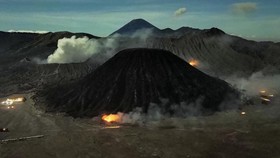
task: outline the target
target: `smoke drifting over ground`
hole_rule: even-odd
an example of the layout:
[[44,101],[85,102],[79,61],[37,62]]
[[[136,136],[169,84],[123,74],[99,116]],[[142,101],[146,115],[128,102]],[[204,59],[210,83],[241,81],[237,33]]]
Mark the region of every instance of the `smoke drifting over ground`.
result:
[[235,86],[237,88],[241,90],[245,90],[245,94],[249,96],[254,96],[258,95],[261,90],[263,90],[274,93],[278,93],[280,90],[280,74],[270,75],[264,75],[262,71],[252,74],[249,78],[239,78],[235,76],[229,77],[225,80]]
[[[150,103],[149,109],[147,113],[142,112],[141,108],[136,109],[128,113],[117,112],[117,115],[121,118],[119,123],[124,124],[136,124],[141,126],[162,127],[183,128],[190,123],[194,125],[198,125],[215,123],[224,124],[231,123],[235,123],[239,121],[250,120],[251,122],[266,121],[272,119],[278,119],[279,117],[280,108],[279,107],[280,99],[278,95],[280,91],[280,74],[270,75],[266,75],[261,71],[253,74],[247,78],[242,78],[235,76],[228,77],[226,80],[228,82],[238,89],[244,92],[246,96],[258,98],[261,90],[265,90],[270,94],[274,94],[273,102],[268,105],[264,105],[259,101],[255,102],[254,105],[248,106],[244,106],[241,100],[235,98],[231,98],[230,95],[220,104],[220,108],[222,112],[217,112],[213,115],[209,116],[203,116],[201,103],[203,101],[203,97],[199,98],[194,102],[189,104],[183,103],[171,105],[175,113],[171,116],[159,107],[164,107],[169,101],[165,99],[161,99],[161,104]],[[241,112],[245,112],[245,115],[242,115]],[[242,107],[242,110],[239,109]]]
[[[230,126],[235,127],[239,127],[241,131],[245,131],[250,130],[250,126],[261,123],[268,122],[275,120],[279,120],[280,106],[279,107],[280,99],[277,95],[274,102],[268,105],[263,105],[259,103],[255,105],[242,108],[242,110],[236,109],[221,112],[217,112],[212,115],[205,116],[197,115],[199,116],[194,115],[190,115],[186,117],[170,117],[172,116],[162,114],[160,109],[156,105],[152,106],[147,114],[142,113],[141,109],[136,109],[131,112],[127,113],[123,113],[119,112],[116,114],[120,117],[120,121],[116,123],[124,124],[128,124],[137,125],[144,127],[170,129],[168,128],[189,129],[207,129],[207,127],[212,127],[213,125],[217,125],[225,127]],[[246,114],[242,114],[243,111]]]
[[[163,109],[169,102],[168,99],[161,99],[161,103],[159,104],[154,103],[150,103],[147,113],[144,113],[142,109],[140,107],[136,108],[130,112],[128,113],[119,112],[115,115],[117,115],[119,119],[117,122],[123,124],[136,124],[142,126],[143,126],[147,125],[151,123],[156,125],[163,121],[169,120],[180,119],[185,119],[203,116],[203,110],[202,103],[204,99],[204,97],[199,97],[195,102],[189,103],[182,102],[179,104],[173,104],[171,107],[172,112],[173,110],[173,114],[171,114]],[[238,99],[233,100],[233,99],[228,97],[225,101],[220,104],[221,111],[222,110],[231,111],[231,110],[235,111],[240,103]],[[176,125],[180,125],[180,123],[176,122]]]
[[[128,48],[145,47],[146,45],[146,39],[152,35],[152,29],[143,29],[137,31],[131,35],[127,36],[128,35],[123,35],[115,34],[111,36],[105,38],[97,39],[89,39],[88,37],[76,38],[76,36],[72,36],[71,38],[65,38],[58,40],[57,48],[47,59],[47,63],[78,63],[83,62],[91,58],[91,61],[97,63],[102,63],[111,57],[120,50]],[[39,63],[45,63],[43,62],[36,62]]]

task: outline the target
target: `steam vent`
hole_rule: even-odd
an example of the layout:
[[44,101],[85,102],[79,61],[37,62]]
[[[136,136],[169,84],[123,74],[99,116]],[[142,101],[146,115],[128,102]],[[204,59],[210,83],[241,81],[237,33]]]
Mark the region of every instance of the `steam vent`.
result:
[[222,102],[228,98],[229,94],[232,96],[238,96],[235,90],[230,87],[227,83],[219,79],[208,76],[190,65],[186,62],[168,51],[156,49],[148,49],[140,48],[138,49],[128,49],[121,51],[93,72],[78,82],[63,85],[63,86],[49,88],[39,93],[39,97],[44,97],[47,111],[54,111],[65,112],[74,117],[91,117],[106,113],[125,112],[129,112],[137,107],[141,107],[143,112],[147,112],[149,107],[156,104],[163,111],[170,114],[174,114],[174,105],[179,105],[183,103],[187,106],[200,106],[203,113],[219,111],[219,107]]

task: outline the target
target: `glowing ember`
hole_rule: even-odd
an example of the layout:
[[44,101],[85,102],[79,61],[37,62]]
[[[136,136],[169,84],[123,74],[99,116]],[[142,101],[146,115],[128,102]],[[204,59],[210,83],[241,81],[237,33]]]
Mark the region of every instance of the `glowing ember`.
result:
[[261,90],[260,93],[266,93],[266,91],[265,90]]
[[241,115],[246,115],[246,112],[242,111],[244,112],[241,112]]
[[191,61],[190,59],[188,63],[190,64],[190,65],[195,67],[198,66],[199,62],[197,60],[191,59]]
[[23,97],[19,97],[21,98],[9,99],[9,98],[4,101],[1,102],[2,105],[12,105],[14,103],[23,102],[24,100],[24,98]]
[[111,122],[120,122],[121,120],[120,116],[117,114],[111,114],[109,115],[104,115],[102,116],[102,120],[103,120],[110,123]]
[[7,109],[14,109],[16,107],[12,106],[8,106]]

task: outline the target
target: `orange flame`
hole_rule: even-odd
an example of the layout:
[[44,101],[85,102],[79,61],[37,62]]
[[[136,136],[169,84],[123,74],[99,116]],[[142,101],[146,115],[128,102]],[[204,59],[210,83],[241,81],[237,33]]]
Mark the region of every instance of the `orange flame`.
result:
[[191,60],[190,59],[188,63],[190,64],[190,65],[195,67],[198,66],[199,63],[198,60],[192,59]]
[[120,116],[117,114],[110,114],[108,115],[104,115],[102,116],[102,120],[103,120],[110,123],[113,122],[120,122],[121,120]]

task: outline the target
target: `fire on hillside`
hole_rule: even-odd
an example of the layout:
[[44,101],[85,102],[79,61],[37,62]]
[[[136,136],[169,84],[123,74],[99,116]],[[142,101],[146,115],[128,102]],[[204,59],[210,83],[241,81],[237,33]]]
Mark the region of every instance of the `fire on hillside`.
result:
[[121,117],[117,114],[110,114],[108,115],[104,115],[102,116],[102,120],[109,123],[119,123],[121,121]]
[[191,66],[196,67],[199,65],[199,61],[194,59],[189,60],[188,62]]

